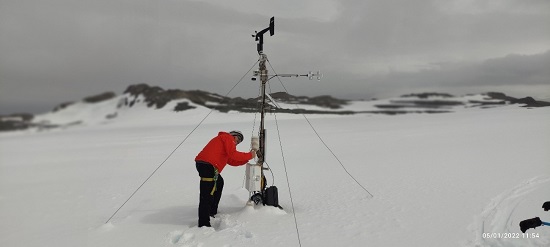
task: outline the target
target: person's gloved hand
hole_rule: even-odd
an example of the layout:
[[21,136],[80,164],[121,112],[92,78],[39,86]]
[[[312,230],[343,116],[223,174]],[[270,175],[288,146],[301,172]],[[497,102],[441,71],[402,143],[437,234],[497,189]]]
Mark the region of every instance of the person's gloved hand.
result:
[[539,217],[521,221],[519,225],[522,232],[525,233],[527,229],[533,228],[533,229],[537,227],[542,225],[542,222]]
[[550,201],[548,201],[544,203],[542,207],[544,210],[545,211],[549,211],[550,209]]

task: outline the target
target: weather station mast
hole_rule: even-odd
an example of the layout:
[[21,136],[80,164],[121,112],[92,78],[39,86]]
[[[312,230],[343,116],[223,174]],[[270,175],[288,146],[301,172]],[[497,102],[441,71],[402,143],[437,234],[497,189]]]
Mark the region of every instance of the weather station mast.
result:
[[267,55],[263,52],[264,34],[269,31],[270,36],[274,36],[274,17],[271,17],[270,22],[268,27],[252,35],[257,43],[257,51],[259,55],[259,67],[257,71],[254,71],[254,76],[251,80],[256,81],[259,76],[261,87],[261,102],[260,111],[261,117],[258,137],[252,137],[251,143],[251,147],[257,150],[257,157],[256,164],[247,163],[246,168],[246,188],[249,192],[249,200],[246,204],[251,206],[255,204],[257,205],[262,204],[281,208],[278,203],[278,194],[276,186],[271,186],[266,189],[266,179],[263,172],[270,169],[264,166],[266,159],[266,136],[267,132],[265,128],[265,118],[267,98],[277,107],[275,100],[266,92],[266,85],[269,80],[275,77],[307,77],[311,80],[315,77],[318,81],[323,77],[319,70],[315,75],[311,71],[307,74],[269,74],[265,63],[268,62]]

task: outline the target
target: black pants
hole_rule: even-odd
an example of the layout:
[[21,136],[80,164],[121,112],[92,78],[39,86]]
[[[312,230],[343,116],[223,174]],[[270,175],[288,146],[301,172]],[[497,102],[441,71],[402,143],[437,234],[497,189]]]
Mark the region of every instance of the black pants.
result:
[[[212,181],[200,181],[200,196],[198,212],[199,219],[198,224],[199,227],[206,226],[210,226],[210,217],[217,214],[218,207],[222,193],[223,189],[224,183],[223,177],[219,174],[216,182]],[[215,169],[211,164],[203,162],[196,162],[196,168],[198,172],[200,177],[205,178],[213,178],[215,175]],[[216,189],[212,195],[211,193],[215,184]]]

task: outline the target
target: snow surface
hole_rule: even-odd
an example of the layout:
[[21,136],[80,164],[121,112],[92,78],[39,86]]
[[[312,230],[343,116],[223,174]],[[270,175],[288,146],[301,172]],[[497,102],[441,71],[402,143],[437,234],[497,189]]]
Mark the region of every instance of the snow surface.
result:
[[[224,170],[225,186],[220,206],[220,213],[212,222],[213,228],[197,228],[198,178],[192,159],[219,130],[241,129],[247,138],[259,129],[255,114],[213,112],[109,223],[104,223],[180,143],[210,111],[203,107],[179,113],[169,111],[176,103],[157,111],[139,105],[118,111],[116,118],[97,121],[96,115],[112,114],[118,98],[97,109],[81,109],[75,113],[61,112],[43,119],[69,124],[76,114],[83,114],[86,124],[45,131],[27,130],[0,134],[0,246],[300,246],[293,213],[295,213],[301,246],[550,246],[550,227],[541,227],[527,231],[538,234],[537,238],[483,238],[484,233],[521,233],[518,224],[522,220],[539,216],[544,221],[550,221],[550,212],[543,212],[542,203],[550,199],[550,108],[525,109],[512,104],[489,109],[461,108],[452,113],[436,114],[408,114],[395,116],[364,114],[342,116],[326,115],[308,115],[309,120],[347,169],[375,197],[371,198],[345,172],[337,161],[323,145],[301,115],[277,114],[278,127],[272,115],[268,115],[267,160],[275,177],[267,173],[268,183],[278,185],[281,210],[273,207],[245,206],[249,192],[243,188],[244,167],[230,167]],[[237,147],[244,152],[249,148],[246,143]],[[287,173],[295,211],[292,210]],[[280,131],[281,150],[276,128]]]

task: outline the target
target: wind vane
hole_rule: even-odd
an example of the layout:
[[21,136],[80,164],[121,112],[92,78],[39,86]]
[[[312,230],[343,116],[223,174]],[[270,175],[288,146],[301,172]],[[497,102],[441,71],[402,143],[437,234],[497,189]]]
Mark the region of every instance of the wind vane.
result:
[[270,32],[270,36],[273,36],[274,34],[274,17],[271,17],[269,27],[262,30],[263,31],[257,32],[256,30],[255,35],[251,35],[254,37],[255,37],[255,41],[258,41],[257,48],[257,50],[260,55],[263,53],[263,34],[268,31]]

